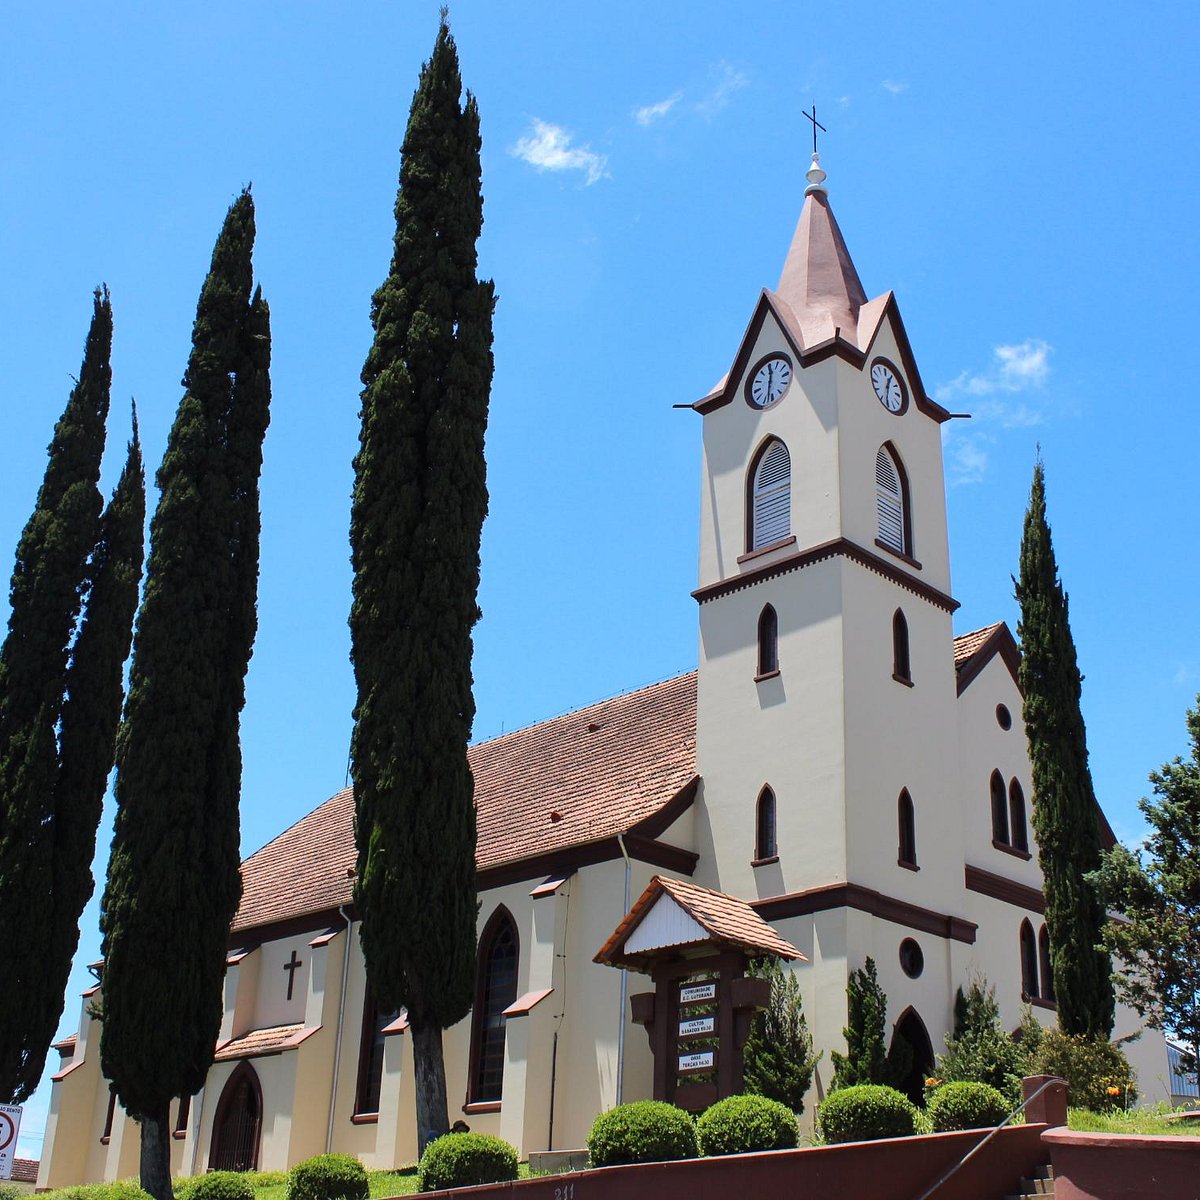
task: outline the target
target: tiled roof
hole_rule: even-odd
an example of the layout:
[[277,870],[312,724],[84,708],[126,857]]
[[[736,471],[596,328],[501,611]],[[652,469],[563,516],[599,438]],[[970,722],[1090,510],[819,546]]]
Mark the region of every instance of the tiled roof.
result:
[[[478,831],[477,868],[482,869],[620,834],[657,813],[689,784],[695,775],[695,672],[691,672],[470,747],[469,758],[474,776]],[[242,863],[243,897],[232,928],[237,931],[349,903],[355,859],[352,790],[340,792]]]
[[60,1055],[66,1056],[73,1053],[77,1044],[78,1035],[73,1033],[57,1042],[53,1043],[52,1048],[59,1051]]
[[954,638],[953,644],[955,666],[956,670],[961,670],[965,665],[982,647],[987,640],[999,629],[1003,626],[1004,622],[998,622]]
[[36,1184],[40,1161],[21,1158],[13,1158],[11,1181],[17,1183]]
[[251,1030],[218,1046],[214,1058],[219,1061],[276,1054],[293,1048],[317,1031],[318,1027],[304,1027],[301,1023]]
[[738,948],[756,956],[770,955],[791,960],[804,957],[756,913],[746,901],[687,882],[655,876],[613,934],[596,955],[594,961],[637,967],[640,955],[624,955],[623,946],[662,894],[667,894],[709,934],[713,941],[722,946]]

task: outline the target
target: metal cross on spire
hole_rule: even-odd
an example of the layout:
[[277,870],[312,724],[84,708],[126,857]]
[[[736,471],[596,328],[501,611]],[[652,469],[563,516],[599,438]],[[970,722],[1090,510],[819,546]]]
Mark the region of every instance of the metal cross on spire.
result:
[[813,154],[816,155],[818,151],[817,142],[817,129],[827,133],[826,128],[817,121],[815,103],[812,106],[812,113],[804,112],[802,114],[804,118],[810,121],[813,127]]

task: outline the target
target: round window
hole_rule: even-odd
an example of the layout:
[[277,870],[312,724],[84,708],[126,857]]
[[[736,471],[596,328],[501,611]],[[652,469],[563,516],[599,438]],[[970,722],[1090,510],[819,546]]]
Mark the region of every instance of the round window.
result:
[[996,706],[996,718],[999,725],[1003,730],[1010,730],[1012,723],[1012,719],[1010,711],[1007,706],[1001,703]]
[[902,940],[899,950],[899,956],[900,964],[905,974],[911,978],[917,978],[922,974],[924,966],[924,957],[920,945],[914,940],[910,938]]

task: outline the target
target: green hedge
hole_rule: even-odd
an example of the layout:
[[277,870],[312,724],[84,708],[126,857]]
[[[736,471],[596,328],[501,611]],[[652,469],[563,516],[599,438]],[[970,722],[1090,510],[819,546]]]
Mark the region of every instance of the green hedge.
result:
[[77,1185],[51,1191],[42,1195],[38,1200],[151,1200],[148,1194],[141,1189],[137,1181],[132,1179],[126,1179],[105,1183]]
[[927,1111],[933,1132],[944,1132],[997,1126],[1007,1117],[1011,1109],[1004,1095],[995,1088],[983,1083],[962,1081],[947,1083],[930,1094],[927,1105]]
[[254,1200],[255,1192],[255,1185],[246,1174],[229,1171],[213,1171],[187,1180],[183,1186],[174,1188],[176,1200]]
[[289,1173],[286,1194],[287,1200],[368,1200],[369,1188],[366,1171],[361,1162],[351,1155],[330,1153],[316,1156],[295,1166]]
[[1102,1038],[1094,1039],[1083,1035],[1069,1036],[1056,1029],[1047,1029],[1041,1038],[1033,1060],[1033,1073],[1059,1076],[1068,1082],[1068,1105],[1100,1112],[1132,1107],[1137,1099],[1136,1078],[1128,1061],[1120,1047]]
[[518,1176],[518,1158],[516,1149],[506,1141],[490,1135],[474,1133],[451,1133],[436,1139],[426,1147],[418,1166],[418,1189],[422,1192],[458,1187],[516,1180]]
[[795,1112],[782,1103],[754,1093],[727,1097],[710,1107],[697,1121],[697,1134],[700,1153],[704,1155],[727,1155],[759,1151],[795,1148],[799,1139]]
[[918,1129],[917,1108],[898,1090],[882,1085],[866,1084],[836,1090],[819,1106],[817,1116],[819,1126],[826,1143],[837,1143],[913,1135]]
[[587,1139],[591,1165],[595,1167],[631,1163],[681,1160],[696,1157],[698,1148],[695,1124],[688,1115],[671,1104],[655,1101],[638,1101],[619,1106],[599,1115],[593,1123]]

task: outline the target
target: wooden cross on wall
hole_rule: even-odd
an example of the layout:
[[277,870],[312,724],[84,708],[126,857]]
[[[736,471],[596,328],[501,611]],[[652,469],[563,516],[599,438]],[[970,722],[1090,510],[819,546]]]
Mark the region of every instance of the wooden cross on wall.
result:
[[288,972],[287,1000],[291,1001],[293,997],[293,991],[295,979],[295,973],[302,964],[302,961],[298,957],[294,948],[291,952],[291,957],[289,962],[283,964],[283,969]]

